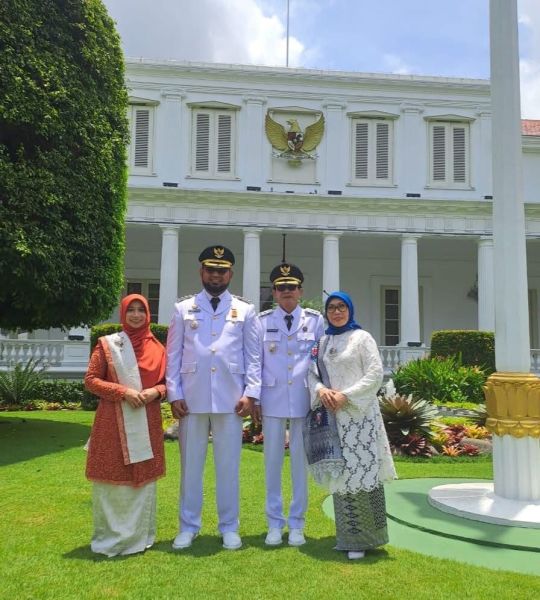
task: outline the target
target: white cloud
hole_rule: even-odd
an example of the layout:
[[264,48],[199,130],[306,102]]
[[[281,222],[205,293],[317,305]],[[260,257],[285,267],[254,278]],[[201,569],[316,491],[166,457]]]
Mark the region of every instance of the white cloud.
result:
[[[103,0],[111,16],[117,23],[126,56],[163,59],[251,64],[285,65],[286,28],[276,14],[265,14],[255,0],[151,0]],[[300,64],[304,47],[300,41],[292,36],[289,41],[289,64],[293,66]]]
[[519,20],[522,27],[521,54],[520,67],[521,89],[521,105],[523,118],[540,119],[540,2],[536,0],[520,0],[519,4],[520,14]]
[[394,54],[383,54],[383,62],[384,66],[383,70],[395,74],[411,74],[415,69],[404,62],[402,58]]

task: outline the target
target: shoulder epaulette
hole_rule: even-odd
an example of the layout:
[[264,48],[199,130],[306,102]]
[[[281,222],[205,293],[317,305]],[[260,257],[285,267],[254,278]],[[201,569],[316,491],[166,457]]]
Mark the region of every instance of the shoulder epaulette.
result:
[[186,295],[179,298],[177,298],[176,302],[178,303],[188,299],[196,297],[195,296],[195,294],[189,294],[191,295]]
[[259,313],[258,314],[259,317],[268,315],[272,313],[274,309],[268,309]]
[[305,308],[304,311],[309,314],[316,316],[320,316],[321,314],[320,312],[314,309],[310,308]]
[[245,298],[244,297],[232,294],[233,298],[239,300],[248,304],[252,304],[252,302]]

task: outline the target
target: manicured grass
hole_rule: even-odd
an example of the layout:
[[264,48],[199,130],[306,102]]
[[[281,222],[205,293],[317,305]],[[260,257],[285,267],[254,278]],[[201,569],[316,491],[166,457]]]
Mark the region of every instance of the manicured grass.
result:
[[[375,598],[379,599],[414,598],[540,598],[540,578],[473,567],[453,561],[437,559],[388,546],[370,554],[362,561],[353,564],[341,553],[334,551],[334,524],[321,511],[325,492],[312,485],[306,531],[309,543],[299,549],[290,547],[268,548],[264,545],[265,522],[264,515],[263,454],[247,448],[243,451],[241,480],[242,503],[241,526],[244,548],[237,552],[224,551],[216,532],[213,466],[209,459],[206,473],[203,530],[191,549],[180,552],[172,552],[171,541],[177,530],[178,472],[177,443],[167,442],[167,476],[158,483],[158,542],[143,555],[110,559],[93,555],[88,547],[92,525],[91,520],[90,483],[84,479],[85,454],[82,447],[88,436],[93,413],[81,412],[0,413],[0,485],[2,504],[0,527],[0,598],[18,599],[125,598],[148,599],[165,598]],[[451,459],[440,457],[434,460],[397,460],[400,477],[491,477],[491,463],[485,459]]]

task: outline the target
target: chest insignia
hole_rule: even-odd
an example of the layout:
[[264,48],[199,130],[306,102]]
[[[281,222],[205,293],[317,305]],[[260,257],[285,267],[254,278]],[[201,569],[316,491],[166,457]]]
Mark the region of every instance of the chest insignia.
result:
[[303,326],[302,329],[303,332],[307,332],[308,331],[308,327],[307,326]]
[[231,311],[231,317],[234,321],[235,320],[238,318],[238,312],[236,308],[232,308]]
[[201,309],[199,308],[197,304],[194,303],[190,309],[188,309],[188,313],[196,313],[200,312]]
[[192,320],[190,324],[191,329],[197,329],[199,325],[198,321],[194,320]]
[[333,354],[334,356],[337,352],[336,348],[331,348],[329,351],[329,355],[333,356]]
[[275,353],[277,348],[275,343],[271,343],[268,348],[270,353]]
[[278,329],[276,328],[273,328],[265,330],[268,332],[273,332],[271,333],[278,332]]

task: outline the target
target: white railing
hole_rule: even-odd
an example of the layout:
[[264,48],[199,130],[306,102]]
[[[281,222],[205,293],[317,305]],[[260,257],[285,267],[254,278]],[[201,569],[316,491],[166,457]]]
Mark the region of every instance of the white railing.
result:
[[89,349],[89,343],[85,342],[66,340],[22,340],[0,339],[0,369],[5,370],[18,363],[25,364],[31,359],[36,360],[50,372],[84,373],[88,365]]

